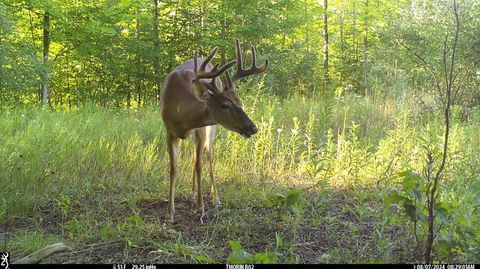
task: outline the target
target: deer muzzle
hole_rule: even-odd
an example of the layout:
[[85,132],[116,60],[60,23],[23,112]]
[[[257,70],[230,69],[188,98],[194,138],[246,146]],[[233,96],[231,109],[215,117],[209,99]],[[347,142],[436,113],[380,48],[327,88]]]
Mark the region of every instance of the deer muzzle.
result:
[[246,138],[250,138],[250,137],[258,132],[258,129],[255,124],[252,123],[246,127],[240,134],[244,137]]

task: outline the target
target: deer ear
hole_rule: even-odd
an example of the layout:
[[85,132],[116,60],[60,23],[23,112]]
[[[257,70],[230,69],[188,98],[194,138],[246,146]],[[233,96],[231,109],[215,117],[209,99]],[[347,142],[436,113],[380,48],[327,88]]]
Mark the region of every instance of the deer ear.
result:
[[208,88],[204,91],[203,92],[201,97],[200,98],[206,102],[210,97],[215,95],[215,93],[207,87]]
[[208,83],[204,83],[200,81],[196,80],[193,80],[192,83],[193,87],[193,91],[196,97],[204,101],[207,101],[211,96],[215,95],[215,91],[213,88],[212,90],[210,86]]
[[209,90],[205,90],[207,91],[204,91],[200,97],[200,99],[204,101],[205,102],[207,102],[209,98],[213,95]]
[[206,88],[201,82],[197,80],[193,80],[192,83],[192,89],[195,96],[200,99],[204,101],[205,101],[208,99],[209,95]]

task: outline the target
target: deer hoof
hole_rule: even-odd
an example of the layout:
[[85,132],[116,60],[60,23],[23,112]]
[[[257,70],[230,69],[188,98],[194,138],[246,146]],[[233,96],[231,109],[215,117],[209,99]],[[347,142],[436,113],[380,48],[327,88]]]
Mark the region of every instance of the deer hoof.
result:
[[217,197],[216,198],[212,198],[212,204],[215,208],[219,208],[221,205],[220,199]]
[[214,206],[215,214],[218,215],[220,214],[221,204],[217,204]]
[[215,192],[211,192],[210,195],[212,205],[216,207],[221,205],[221,204],[220,200],[218,196]]
[[196,207],[194,211],[194,212],[198,214],[203,215],[205,214],[204,206],[205,205],[196,203]]
[[169,223],[173,223],[174,221],[174,215],[173,211],[171,214],[171,212],[167,212],[166,218],[166,222]]
[[196,191],[192,191],[191,196],[191,198],[194,204],[197,202],[198,193]]

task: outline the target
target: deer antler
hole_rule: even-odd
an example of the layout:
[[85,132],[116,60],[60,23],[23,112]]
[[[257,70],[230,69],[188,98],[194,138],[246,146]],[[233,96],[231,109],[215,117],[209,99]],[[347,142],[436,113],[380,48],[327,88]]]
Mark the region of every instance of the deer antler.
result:
[[198,65],[197,60],[198,62],[198,55],[199,54],[195,53],[194,60],[194,69],[195,79],[197,80],[206,78],[210,78],[214,79],[214,78],[219,76],[229,68],[235,64],[236,60],[231,61],[228,63],[224,65],[219,69],[218,68],[219,64],[217,64],[209,71],[205,71],[205,68],[215,55],[218,50],[218,47],[215,47],[211,52],[209,55],[201,65],[199,70],[197,69]]
[[269,59],[266,59],[263,65],[259,67],[256,66],[256,50],[254,46],[251,46],[252,56],[252,65],[250,69],[243,69],[243,65],[242,52],[239,40],[237,38],[236,43],[237,68],[237,70],[235,74],[234,75],[232,79],[228,73],[229,72],[226,73],[227,79],[228,87],[230,83],[233,88],[233,83],[238,80],[244,77],[250,76],[250,75],[262,73],[266,71],[269,63]]

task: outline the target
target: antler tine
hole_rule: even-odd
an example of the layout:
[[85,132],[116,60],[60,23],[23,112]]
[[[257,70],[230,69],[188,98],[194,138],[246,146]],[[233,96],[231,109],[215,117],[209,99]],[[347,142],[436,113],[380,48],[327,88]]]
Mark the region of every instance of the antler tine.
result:
[[216,63],[210,72],[214,73],[218,71],[217,69],[219,65],[219,63],[217,63],[217,65]]
[[205,69],[210,61],[212,60],[218,50],[218,47],[215,47],[201,65],[199,70],[197,69],[198,65],[198,54],[196,51],[194,58],[194,68],[195,78],[198,79],[210,78],[214,78],[220,75],[237,62],[238,61],[234,60],[230,62],[219,68],[219,64],[217,64],[209,71],[205,71]]
[[265,59],[264,65],[263,63],[262,66],[261,66],[257,68],[259,71],[259,73],[262,73],[266,71],[268,67],[269,63],[269,59]]
[[231,77],[228,71],[226,73],[225,71],[227,85],[227,89],[231,91],[234,91],[234,85]]
[[216,83],[215,82],[215,78],[212,78],[209,85],[210,87],[208,88],[212,87],[211,88],[217,89]]
[[250,69],[243,69],[243,62],[241,53],[241,49],[239,40],[236,40],[236,44],[237,64],[237,71],[233,77],[231,82],[234,82],[244,77],[250,76],[250,75],[262,73],[266,71],[269,63],[269,59],[266,59],[263,65],[259,67],[256,66],[256,50],[254,46],[251,46],[252,58],[252,65]]
[[251,48],[252,54],[252,68],[254,68],[255,67],[256,69],[256,50],[255,48],[252,44]]
[[220,75],[235,64],[238,62],[235,60],[233,60],[223,66],[218,70],[218,75],[216,76]]
[[194,71],[196,74],[197,70],[197,66],[198,54],[199,53],[195,52],[194,59]]
[[210,78],[214,78],[219,76],[229,68],[235,64],[236,62],[236,60],[234,60],[226,64],[219,69],[218,68],[219,64],[217,64],[209,71],[202,71],[202,70],[195,72],[195,75],[196,79]]
[[236,47],[237,65],[237,70],[243,70],[243,65],[242,52],[240,44],[240,42],[238,39],[234,42],[236,43]]
[[209,55],[202,64],[200,69],[201,71],[205,71],[205,69],[207,65],[212,59],[216,54],[218,50],[218,47],[214,47]]

